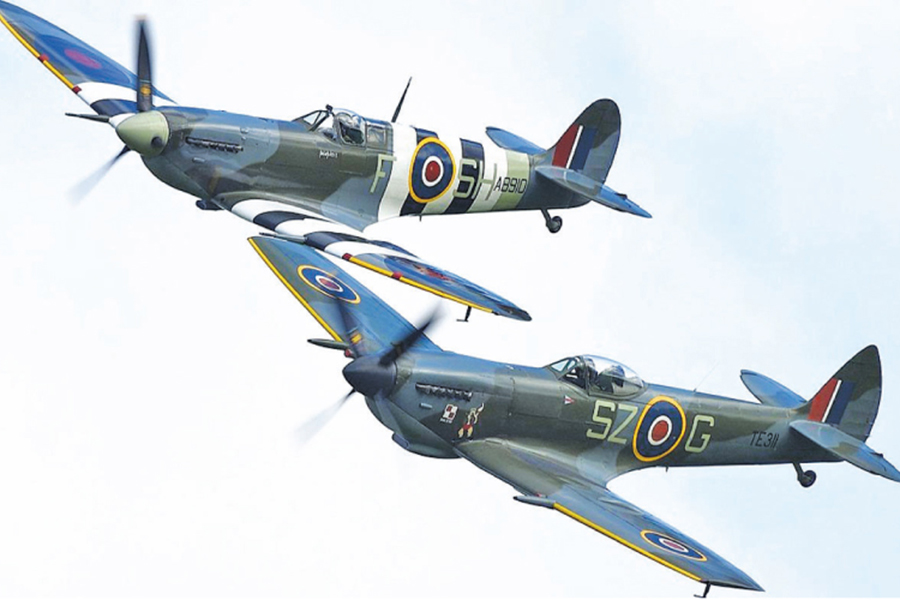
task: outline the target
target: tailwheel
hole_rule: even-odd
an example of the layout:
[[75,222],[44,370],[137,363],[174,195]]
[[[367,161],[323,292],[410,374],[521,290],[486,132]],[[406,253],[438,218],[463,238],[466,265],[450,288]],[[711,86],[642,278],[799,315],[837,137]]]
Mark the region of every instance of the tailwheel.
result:
[[545,224],[549,231],[554,234],[560,231],[562,224],[562,218],[558,216],[551,217],[546,209],[541,209],[541,212],[545,219]]
[[793,463],[797,476],[798,481],[802,487],[807,488],[811,487],[816,482],[816,473],[812,470],[803,470],[799,463]]

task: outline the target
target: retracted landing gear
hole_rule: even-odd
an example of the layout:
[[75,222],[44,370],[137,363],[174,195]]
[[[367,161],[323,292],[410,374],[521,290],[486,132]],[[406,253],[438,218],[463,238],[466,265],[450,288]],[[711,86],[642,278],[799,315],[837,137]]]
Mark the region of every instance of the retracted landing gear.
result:
[[816,473],[811,470],[804,471],[799,463],[792,463],[797,474],[798,481],[802,487],[807,488],[811,487],[816,482]]
[[711,583],[707,582],[705,585],[705,587],[704,591],[702,595],[694,594],[694,597],[703,599],[707,598],[709,592],[711,588]]
[[545,219],[546,226],[551,233],[555,234],[561,229],[562,225],[562,218],[558,216],[551,217],[549,213],[546,209],[541,209],[541,212]]

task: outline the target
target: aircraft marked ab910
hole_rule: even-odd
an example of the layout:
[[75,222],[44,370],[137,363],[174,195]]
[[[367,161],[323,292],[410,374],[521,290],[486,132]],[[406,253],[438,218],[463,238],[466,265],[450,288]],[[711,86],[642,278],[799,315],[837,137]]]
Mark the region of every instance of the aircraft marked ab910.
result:
[[[0,0],[0,23],[96,114],[72,115],[111,124],[126,147],[106,166],[106,170],[127,152],[137,152],[150,172],[164,183],[198,198],[196,205],[204,210],[225,210],[284,237],[306,244],[313,224],[326,220],[361,230],[374,223],[396,217],[520,210],[540,210],[550,231],[557,232],[563,221],[547,211],[597,202],[618,211],[649,218],[648,212],[604,184],[619,144],[620,112],[613,100],[598,100],[586,108],[552,147],[547,150],[502,129],[488,126],[484,140],[443,137],[431,130],[396,123],[406,90],[390,123],[327,106],[291,121],[277,120],[183,106],[153,87],[149,49],[143,20],[139,28],[136,75],[63,30],[18,7]],[[345,260],[469,307],[527,321],[530,316],[512,303],[460,277],[433,267],[403,248],[353,235],[333,233],[333,241],[354,242],[363,252],[334,254]],[[386,257],[403,255],[407,268],[398,272],[388,268]]]
[[845,461],[874,474],[900,482],[900,472],[865,443],[877,415],[881,394],[881,368],[878,350],[872,345],[855,354],[809,401],[761,374],[742,370],[741,379],[760,404],[645,382],[631,369],[615,361],[592,355],[573,356],[539,368],[490,361],[440,350],[424,333],[430,322],[417,329],[349,275],[334,266],[333,277],[353,289],[360,301],[352,304],[335,300],[298,272],[298,264],[328,268],[312,248],[281,239],[253,237],[250,243],[281,281],[334,337],[335,341],[309,340],[315,344],[343,350],[353,360],[343,369],[344,378],[362,395],[374,416],[393,433],[392,439],[407,451],[430,457],[465,459],[516,488],[519,502],[556,510],[655,561],[709,587],[713,585],[761,591],[757,582],[714,552],[612,492],[606,487],[614,477],[648,467],[793,464],[800,484],[807,488],[815,482],[815,472],[803,470],[800,463]]

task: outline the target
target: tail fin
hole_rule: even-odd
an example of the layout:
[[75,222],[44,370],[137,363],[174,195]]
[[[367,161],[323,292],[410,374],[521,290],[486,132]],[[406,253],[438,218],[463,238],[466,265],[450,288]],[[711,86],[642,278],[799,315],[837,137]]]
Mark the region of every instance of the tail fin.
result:
[[876,346],[870,345],[859,352],[835,373],[800,411],[808,411],[808,420],[828,424],[861,441],[866,441],[876,418],[880,402],[882,383],[880,356]]
[[865,444],[877,415],[881,393],[881,365],[877,348],[872,344],[860,351],[835,373],[809,402],[796,409],[796,414],[802,418],[790,422],[790,427],[805,438],[836,456],[868,472],[900,482],[900,472],[880,454]]
[[543,154],[538,164],[549,165],[569,169],[583,174],[601,184],[605,182],[614,159],[619,141],[621,122],[619,108],[613,100],[602,99],[594,102],[584,110],[563,134],[557,143]]

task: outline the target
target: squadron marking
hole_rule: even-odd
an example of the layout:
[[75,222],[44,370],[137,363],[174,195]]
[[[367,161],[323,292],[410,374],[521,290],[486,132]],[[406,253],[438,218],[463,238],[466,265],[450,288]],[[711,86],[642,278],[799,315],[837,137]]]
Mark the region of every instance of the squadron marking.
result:
[[704,554],[685,543],[678,540],[670,536],[650,530],[643,530],[641,535],[645,541],[657,547],[687,559],[706,563],[707,559]]
[[303,281],[308,285],[319,292],[329,297],[353,304],[358,304],[360,301],[360,296],[351,288],[335,277],[327,273],[316,267],[305,265],[300,265],[297,269],[298,274]]
[[448,146],[443,142],[435,137],[427,137],[419,143],[414,152],[409,171],[409,193],[416,202],[426,204],[439,198],[449,189],[456,176],[456,169],[452,154]]
[[642,462],[650,462],[658,460],[670,454],[679,444],[685,433],[685,414],[679,403],[673,399],[666,396],[657,396],[650,401],[644,409],[639,420],[633,440],[633,449],[635,457]]

